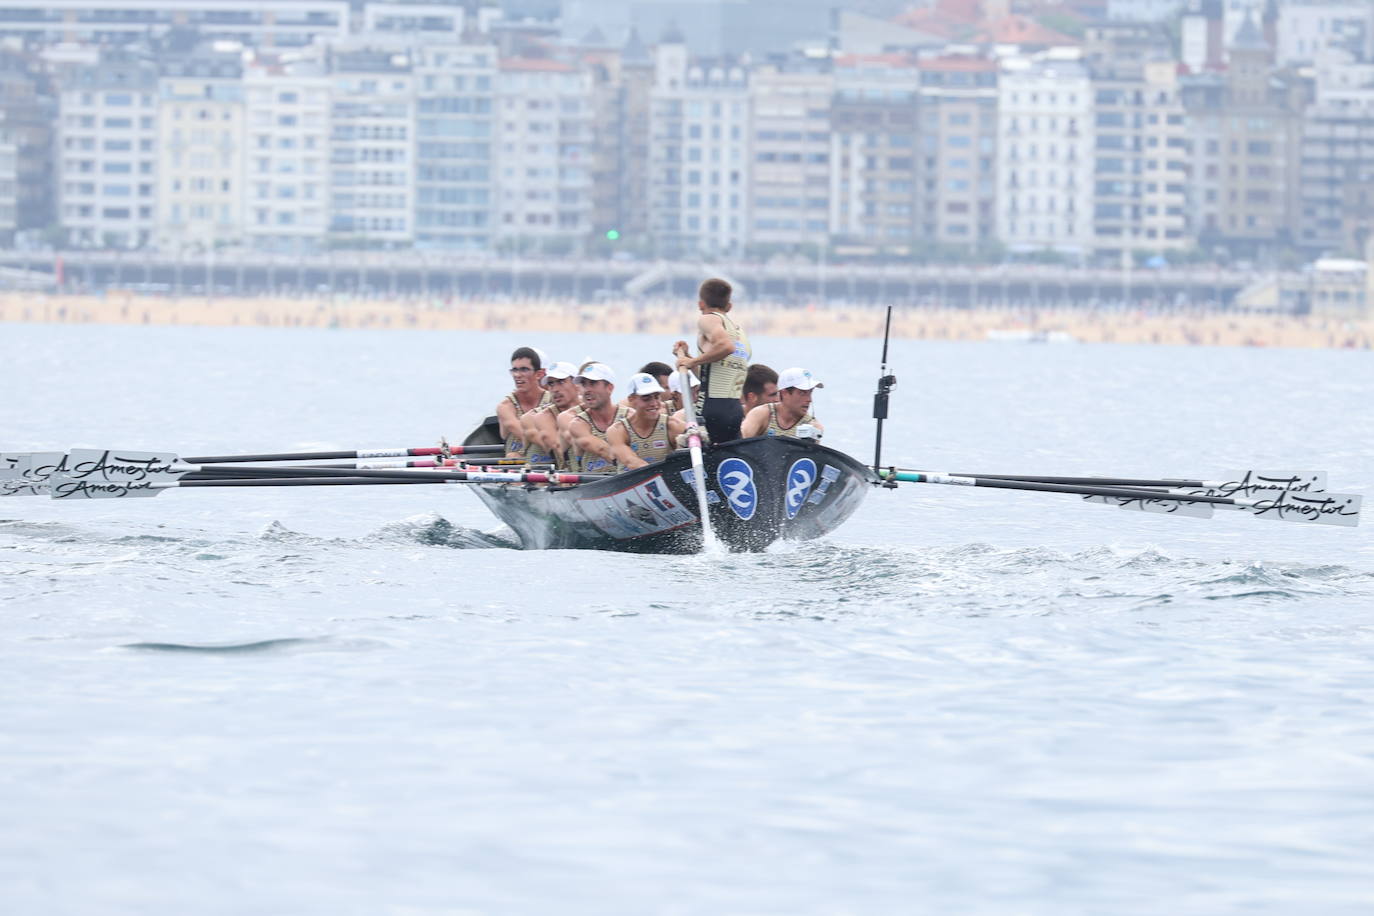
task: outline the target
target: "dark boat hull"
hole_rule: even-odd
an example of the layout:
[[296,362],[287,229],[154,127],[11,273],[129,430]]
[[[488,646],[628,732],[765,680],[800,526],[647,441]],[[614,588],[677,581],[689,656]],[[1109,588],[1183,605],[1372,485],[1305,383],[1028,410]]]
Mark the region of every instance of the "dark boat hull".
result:
[[[483,484],[473,487],[481,500],[518,535],[525,549],[600,549],[652,553],[693,553],[701,550],[702,538],[689,453],[680,450],[661,462],[575,487],[555,488],[517,484]],[[718,540],[731,551],[760,551],[779,539],[808,540],[830,533],[853,514],[876,479],[869,469],[845,454],[806,440],[783,437],[761,437],[728,443],[708,449],[704,455],[710,519]],[[469,437],[468,445],[484,441],[483,429]]]

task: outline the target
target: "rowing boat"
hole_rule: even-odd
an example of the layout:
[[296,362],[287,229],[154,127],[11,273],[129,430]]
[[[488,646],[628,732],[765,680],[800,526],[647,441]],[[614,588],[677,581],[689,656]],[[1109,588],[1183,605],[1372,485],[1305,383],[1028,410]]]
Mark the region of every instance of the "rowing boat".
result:
[[[701,551],[703,537],[694,494],[694,476],[688,451],[681,450],[646,466],[571,487],[540,487],[511,483],[482,483],[473,487],[484,504],[517,534],[524,549],[601,549],[645,553],[693,553]],[[759,437],[714,445],[704,454],[710,524],[717,540],[731,552],[759,552],[778,540],[808,540],[832,532],[851,516],[879,478],[853,457],[810,440],[787,437]],[[500,442],[497,420],[491,416],[465,439],[465,447]]]

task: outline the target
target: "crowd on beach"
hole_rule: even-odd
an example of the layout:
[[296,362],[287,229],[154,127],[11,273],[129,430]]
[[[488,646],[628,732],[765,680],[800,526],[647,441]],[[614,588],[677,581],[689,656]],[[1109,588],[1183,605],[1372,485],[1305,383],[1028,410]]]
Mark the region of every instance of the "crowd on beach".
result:
[[[0,293],[0,322],[92,323],[230,327],[450,330],[513,330],[517,314],[519,328],[540,332],[570,332],[682,334],[691,324],[679,301],[656,300],[588,302],[540,298],[498,301],[438,298],[359,300],[341,296],[169,297],[112,292],[100,296]],[[897,304],[891,332],[895,338],[960,341],[1011,340],[1102,343],[1374,349],[1374,320],[1353,321],[1272,313],[1223,312],[1144,305],[1129,308],[1017,307],[956,308]],[[755,336],[856,338],[881,336],[884,308],[874,305],[826,302],[796,305],[749,302],[750,330]]]

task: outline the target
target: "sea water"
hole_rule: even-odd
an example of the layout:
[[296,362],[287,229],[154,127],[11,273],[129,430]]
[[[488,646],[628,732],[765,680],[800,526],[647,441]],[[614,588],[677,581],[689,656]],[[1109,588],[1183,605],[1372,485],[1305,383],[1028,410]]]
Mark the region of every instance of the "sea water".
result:
[[[1211,520],[1157,516],[1086,504],[1071,496],[915,484],[876,492],[833,536],[752,556],[678,557],[523,551],[463,486],[172,490],[152,499],[75,503],[11,497],[0,505],[0,907],[6,913],[1370,913],[1374,898],[1374,523],[1354,529],[1271,522],[1221,511]],[[529,342],[564,360],[602,359],[622,374],[669,355],[669,341],[644,337],[0,325],[0,451],[108,447],[198,454],[426,445],[460,439],[509,387],[507,354]],[[898,342],[889,361],[898,377],[883,462],[952,472],[1212,476],[1231,469],[1327,470],[1331,490],[1367,494],[1374,479],[1374,359],[1356,352]],[[779,368],[801,364],[826,382],[814,401],[831,445],[869,459],[878,342],[755,339],[755,358]]]

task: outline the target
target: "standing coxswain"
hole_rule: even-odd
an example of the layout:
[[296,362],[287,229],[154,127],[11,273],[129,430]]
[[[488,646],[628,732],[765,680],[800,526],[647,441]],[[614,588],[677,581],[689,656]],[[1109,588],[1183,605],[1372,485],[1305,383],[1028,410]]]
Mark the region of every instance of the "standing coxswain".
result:
[[742,436],[746,438],[765,435],[774,436],[795,437],[809,426],[812,430],[811,438],[819,438],[824,428],[810,412],[813,389],[825,387],[808,370],[794,367],[780,373],[778,379],[778,402],[761,404],[750,411],[742,426]]
[[571,446],[569,468],[575,472],[608,472],[614,470],[615,458],[606,437],[613,423],[630,414],[629,408],[615,405],[613,394],[616,377],[612,369],[601,362],[587,362],[579,369],[576,380],[580,388],[582,406],[571,412],[567,425],[567,437]]
[[540,383],[544,375],[542,354],[533,347],[521,347],[512,352],[509,369],[514,383],[514,389],[497,405],[496,412],[500,427],[500,434],[505,446],[507,458],[524,458],[525,444],[521,419],[528,412],[548,401],[549,396]]
[[628,399],[633,412],[627,417],[617,419],[609,429],[606,439],[621,469],[637,468],[661,460],[674,450],[674,443],[678,435],[685,431],[685,423],[672,419],[661,400],[664,390],[655,377],[647,373],[640,373],[630,378]]
[[719,443],[739,438],[743,413],[740,401],[751,354],[748,338],[742,327],[730,316],[732,287],[723,279],[713,278],[705,281],[699,289],[698,356],[692,358],[687,341],[677,341],[673,347],[678,369],[698,370],[702,383],[701,395],[697,400],[698,418],[705,426],[712,441]]

